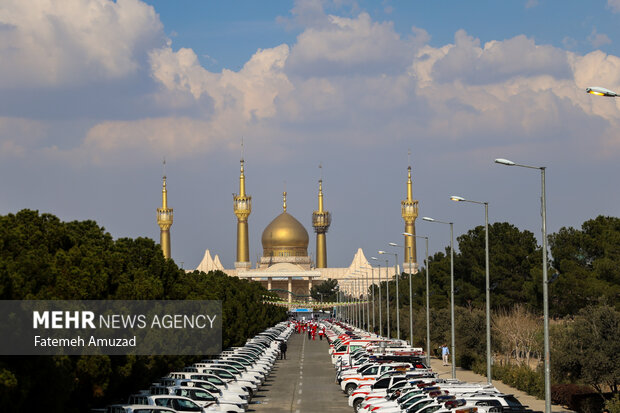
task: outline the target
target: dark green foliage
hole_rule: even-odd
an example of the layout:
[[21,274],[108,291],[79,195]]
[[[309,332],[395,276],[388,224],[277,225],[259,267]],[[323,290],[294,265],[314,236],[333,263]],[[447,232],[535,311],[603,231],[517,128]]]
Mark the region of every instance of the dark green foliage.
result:
[[553,331],[552,362],[552,372],[556,381],[560,382],[567,381],[588,384],[602,394],[608,387],[613,393],[617,393],[620,382],[620,338],[620,312],[613,307],[608,306],[586,307],[573,320],[556,326]]
[[576,314],[581,308],[598,303],[612,305],[620,310],[620,302],[618,298],[620,291],[620,225],[620,218],[599,216],[595,219],[587,221],[583,224],[581,231],[573,228],[562,228],[558,233],[551,235],[549,241],[553,258],[553,266],[558,275],[550,287],[550,307],[552,315],[559,316],[570,314]]
[[[245,340],[286,317],[284,308],[261,304],[262,295],[269,294],[259,284],[217,272],[206,274],[201,272],[185,273],[172,261],[164,258],[160,248],[154,241],[144,238],[115,240],[93,221],[63,223],[55,216],[27,210],[0,217],[0,299],[12,300],[62,299],[66,300],[89,299],[147,300],[152,299],[197,300],[221,300],[223,308],[223,347],[243,344]],[[0,403],[16,412],[30,410],[36,396],[36,406],[47,411],[77,412],[112,402],[125,402],[130,392],[145,388],[155,379],[196,360],[196,356],[133,356],[119,357],[97,356],[54,356],[50,357],[0,357]]]
[[338,280],[329,279],[311,288],[310,294],[313,299],[317,301],[326,302],[337,302],[337,293]]
[[[494,365],[492,368],[492,375],[494,380],[499,380],[508,385],[516,388],[540,399],[544,399],[544,376],[543,369],[541,368],[535,371],[524,365]],[[484,370],[486,373],[486,367],[481,365]],[[483,371],[476,371],[481,375]]]
[[[531,271],[534,267],[540,267],[542,260],[534,235],[528,231],[522,231],[506,222],[489,224],[489,275],[492,298],[491,305],[495,308],[507,308],[516,303],[528,302],[528,293],[531,289],[532,278]],[[483,306],[485,302],[485,234],[484,226],[479,226],[457,238],[460,251],[455,266],[455,272],[458,276],[457,286],[460,291],[458,301],[459,305],[470,304]]]
[[455,317],[456,356],[457,360],[457,364],[464,368],[471,369],[473,364],[481,360],[485,360],[486,354],[486,342],[484,338],[486,333],[485,314],[483,310],[471,307],[467,308],[457,307]]

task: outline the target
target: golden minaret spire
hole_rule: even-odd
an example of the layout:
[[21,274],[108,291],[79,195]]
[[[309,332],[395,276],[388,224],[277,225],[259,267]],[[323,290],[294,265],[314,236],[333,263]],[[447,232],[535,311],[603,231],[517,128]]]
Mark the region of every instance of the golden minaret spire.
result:
[[[411,171],[411,166],[408,166],[407,195],[406,200],[401,201],[401,215],[405,222],[405,232],[415,236],[404,235],[404,268],[412,272],[415,272],[417,267],[415,230],[415,220],[418,215],[418,201],[413,199]],[[411,268],[409,267],[410,263],[413,264]]]
[[249,256],[248,218],[251,212],[251,196],[246,195],[244,168],[244,160],[242,156],[241,162],[239,184],[239,194],[233,194],[234,208],[234,212],[238,219],[237,226],[237,253],[236,257],[235,268],[239,270],[246,270],[250,268],[251,266]]
[[157,222],[160,227],[160,243],[164,257],[168,259],[171,258],[170,228],[173,222],[173,208],[168,208],[167,199],[166,177],[165,172],[165,160],[163,161],[164,169],[162,196],[162,207],[157,209]]
[[[331,216],[329,212],[324,210],[322,186],[322,176],[319,182],[318,205],[318,210],[314,211],[312,215],[312,224],[316,233],[316,268],[327,268],[326,232],[327,232],[331,222]],[[319,168],[323,168],[320,165]]]

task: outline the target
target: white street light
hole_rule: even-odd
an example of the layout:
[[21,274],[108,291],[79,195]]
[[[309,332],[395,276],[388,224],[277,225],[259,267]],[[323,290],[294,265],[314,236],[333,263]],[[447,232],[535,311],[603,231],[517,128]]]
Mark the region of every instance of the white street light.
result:
[[[427,343],[427,364],[430,368],[430,315],[429,292],[429,267],[428,252],[428,248],[429,236],[424,236],[414,235],[403,231],[402,235],[419,238],[425,239],[426,249],[426,321]],[[411,345],[413,345],[413,332],[412,309],[412,293],[411,276],[410,272],[410,321],[411,341]],[[411,252],[409,255],[411,256]]]
[[[544,331],[544,365],[545,387],[545,413],[551,413],[551,390],[550,367],[549,329],[548,310],[548,288],[547,265],[547,241],[546,218],[546,198],[545,175],[546,167],[540,167],[515,163],[511,161],[502,158],[494,160],[497,163],[510,166],[517,166],[532,169],[537,169],[541,171],[541,204],[542,232],[543,290]],[[600,93],[603,88],[587,88]],[[613,96],[617,96],[613,91]]]
[[497,158],[496,160],[495,158],[495,163],[501,164],[509,166],[514,166],[515,164],[515,163],[509,160],[501,158]]
[[488,202],[482,202],[469,200],[459,196],[451,196],[450,199],[457,202],[466,202],[484,205],[485,209],[485,288],[486,310],[486,336],[487,380],[488,384],[492,384],[492,373],[491,342],[490,291],[489,259],[489,240],[488,217]]
[[[397,332],[397,339],[400,340],[400,328],[399,305],[399,281],[400,275],[398,272],[398,257],[397,253],[393,253],[385,252],[385,254],[394,255],[395,257],[395,265],[394,265],[396,280],[396,310]],[[387,244],[391,246],[402,247],[395,243],[391,242]]]
[[[378,303],[379,311],[379,334],[381,337],[383,333],[382,324],[382,311],[381,284],[381,276],[380,263],[378,263],[378,270],[379,268],[378,276],[379,282],[378,286],[379,304]],[[379,262],[379,259],[373,256],[371,259],[372,260]]]
[[[387,337],[389,340],[391,335],[390,328],[390,306],[389,287],[388,266],[388,261],[387,259],[385,260],[386,264],[386,298],[387,302],[386,305],[387,311],[386,309],[387,315]],[[386,252],[386,251],[381,250],[377,252],[382,255],[387,253]]]
[[451,253],[450,262],[450,292],[451,324],[451,342],[452,374],[452,378],[456,380],[455,349],[455,326],[454,303],[454,257],[453,250],[454,252],[453,241],[454,237],[453,232],[453,222],[448,222],[436,220],[432,218],[428,217],[423,217],[423,220],[442,224],[446,224],[450,226],[450,255]]
[[599,96],[614,97],[619,97],[620,95],[617,93],[608,89],[601,87],[596,86],[598,87],[588,87],[585,89],[587,93]]

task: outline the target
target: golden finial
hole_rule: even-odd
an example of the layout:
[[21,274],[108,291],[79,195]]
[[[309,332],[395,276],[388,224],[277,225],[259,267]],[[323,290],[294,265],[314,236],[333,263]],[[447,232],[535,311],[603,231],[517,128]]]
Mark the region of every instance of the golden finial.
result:
[[283,209],[285,213],[287,211],[287,207],[286,198],[287,193],[285,190],[283,193]]
[[246,196],[245,185],[244,164],[244,159],[242,158],[240,162],[241,165],[240,170],[239,191],[239,195],[240,197],[244,197]]
[[170,228],[173,222],[173,208],[168,208],[167,201],[167,195],[165,167],[166,162],[164,157],[163,164],[163,170],[162,201],[162,207],[157,209],[157,221],[160,228],[160,242],[162,249],[165,258],[170,258],[170,253],[171,249],[170,244]]
[[163,160],[163,176],[162,201],[162,209],[167,209],[167,198],[166,179],[167,179],[165,170],[166,164],[165,157]]
[[318,205],[318,210],[314,211],[312,215],[312,223],[316,233],[316,268],[327,268],[326,231],[327,233],[331,220],[331,214],[327,211],[324,210],[322,186],[322,164],[320,164],[319,168],[321,172],[319,182]]
[[237,258],[235,264],[235,268],[240,269],[249,269],[249,249],[248,226],[248,218],[251,212],[251,197],[246,194],[244,167],[244,150],[243,137],[241,143],[242,154],[240,162],[239,195],[233,193],[233,198],[234,212],[238,219],[237,224]]

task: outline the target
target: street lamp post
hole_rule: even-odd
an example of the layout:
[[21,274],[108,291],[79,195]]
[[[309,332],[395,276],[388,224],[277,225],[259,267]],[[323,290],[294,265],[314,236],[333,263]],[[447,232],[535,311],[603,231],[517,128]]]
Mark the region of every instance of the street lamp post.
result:
[[367,330],[369,330],[371,325],[370,324],[370,304],[369,289],[369,285],[368,272],[367,267],[359,267],[364,270],[366,284],[365,282],[366,310],[366,320]]
[[[398,269],[398,257],[397,253],[390,253],[385,251],[382,253],[396,256],[395,257],[395,263],[394,267],[396,280],[396,311],[397,333],[397,339],[400,340],[400,328],[399,305],[399,281],[400,275]],[[387,245],[394,246],[399,246],[394,243],[390,243]]]
[[482,202],[470,200],[457,196],[451,196],[451,200],[458,202],[467,202],[484,205],[485,211],[485,280],[486,302],[486,341],[487,375],[487,380],[488,384],[492,384],[492,366],[491,343],[491,328],[490,305],[490,286],[489,263],[489,240],[488,217],[488,202]]
[[[410,262],[409,269],[409,311],[410,341],[410,345],[413,346],[413,323],[412,302],[413,298],[412,291],[412,270],[411,261],[412,253],[410,245],[409,248],[409,258]],[[399,247],[403,248],[403,246],[391,242],[389,245],[395,247]],[[410,233],[403,233],[404,236]]]
[[378,289],[379,301],[378,305],[379,311],[379,335],[381,336],[383,335],[382,322],[382,307],[381,286],[381,277],[380,264],[378,258],[374,257],[371,257],[371,259],[378,262],[378,282],[379,280]]
[[[372,327],[369,331],[373,332],[374,334],[375,324],[376,326],[375,319],[375,308],[374,285],[374,268],[371,266],[367,267],[363,267],[366,271],[366,276],[369,277],[367,273],[369,268],[371,271],[371,283],[369,287],[368,284],[368,278],[367,279],[367,285],[369,289],[370,287],[370,294],[372,298]],[[370,307],[368,310],[369,315],[368,319],[368,323],[369,327],[371,326],[370,321]],[[368,301],[368,307],[370,304],[370,298]]]
[[[386,264],[386,301],[387,301],[386,305],[387,333],[387,337],[389,340],[391,335],[390,326],[390,305],[389,288],[388,265],[388,261],[387,259],[385,260]],[[378,251],[379,254],[383,254],[386,252],[384,251]]]
[[[550,369],[549,325],[548,314],[548,289],[547,266],[547,241],[546,218],[546,198],[545,175],[546,167],[539,167],[528,165],[518,164],[506,159],[499,158],[494,160],[496,163],[508,166],[515,166],[532,169],[537,169],[541,171],[541,203],[542,233],[542,239],[543,291],[544,328],[544,364],[545,386],[545,413],[551,413],[551,392]],[[618,96],[616,93],[614,96]]]
[[359,312],[360,320],[359,325],[360,323],[360,328],[363,329],[364,325],[364,319],[365,321],[367,315],[365,310],[364,307],[363,299],[364,295],[363,289],[364,283],[364,277],[363,279],[362,274],[360,271],[356,271],[359,277],[358,280],[358,284]]
[[389,285],[389,279],[388,272],[389,264],[388,266],[388,261],[386,258],[385,262],[386,274],[386,284],[387,306],[387,331],[388,333],[387,338],[389,339],[391,338],[390,321],[391,312],[390,309]]
[[450,278],[451,320],[451,342],[452,376],[453,379],[456,379],[455,352],[455,326],[454,303],[454,258],[453,250],[454,252],[453,243],[453,222],[448,222],[436,220],[432,218],[428,217],[423,217],[423,220],[430,222],[434,222],[444,224],[446,224],[450,226],[450,272]]
[[[427,364],[430,368],[430,306],[429,302],[430,298],[429,293],[429,267],[428,252],[428,248],[429,236],[422,236],[414,235],[410,233],[404,232],[403,235],[408,236],[425,239],[426,253],[426,314],[427,352]],[[412,317],[410,320],[410,328],[412,331]],[[412,293],[411,288],[411,279],[410,282],[410,297]],[[410,298],[410,313],[411,315],[411,303],[412,299]],[[411,333],[411,339],[413,342],[413,333]]]

